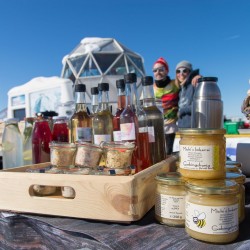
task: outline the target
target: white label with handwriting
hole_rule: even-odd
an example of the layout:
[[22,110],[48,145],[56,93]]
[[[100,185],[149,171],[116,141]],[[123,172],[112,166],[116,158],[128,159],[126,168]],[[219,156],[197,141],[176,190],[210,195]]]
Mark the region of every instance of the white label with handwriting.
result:
[[185,219],[186,227],[194,231],[206,234],[217,234],[215,235],[224,234],[228,234],[237,231],[239,226],[238,221],[238,204],[226,206],[205,206],[194,204],[186,201],[185,212]]
[[180,145],[180,168],[184,169],[193,170],[214,170],[218,167],[219,155],[219,151],[217,147],[218,146],[211,146],[191,145],[193,146],[187,145]]

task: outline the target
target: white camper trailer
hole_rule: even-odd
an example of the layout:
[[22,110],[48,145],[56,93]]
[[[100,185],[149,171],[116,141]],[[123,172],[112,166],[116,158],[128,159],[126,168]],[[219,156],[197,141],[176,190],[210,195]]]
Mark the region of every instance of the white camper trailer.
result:
[[[34,78],[30,81],[22,85],[12,88],[8,93],[8,118],[18,118],[21,120],[25,117],[35,116],[36,113],[47,111],[54,111],[58,113],[62,113],[60,109],[64,106],[69,107],[67,108],[72,109],[72,103],[74,102],[73,93],[73,82],[69,79],[65,79],[55,76],[51,77],[40,77]],[[70,109],[69,112],[73,112]]]

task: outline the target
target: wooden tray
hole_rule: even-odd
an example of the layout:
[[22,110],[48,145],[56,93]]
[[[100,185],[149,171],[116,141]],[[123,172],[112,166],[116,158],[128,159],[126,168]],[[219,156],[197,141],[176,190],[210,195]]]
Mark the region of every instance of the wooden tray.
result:
[[[106,176],[84,175],[58,174],[36,173],[29,173],[24,171],[31,166],[21,167],[0,171],[0,184],[1,188],[0,197],[0,210],[61,216],[100,220],[126,222],[136,221],[140,219],[154,206],[155,200],[155,190],[156,184],[154,179],[157,173],[170,171],[170,168],[175,164],[176,156],[172,156],[167,159],[148,168],[132,176]],[[74,199],[67,199],[60,195],[45,196],[39,197],[34,194],[33,189],[34,184],[60,187],[65,186],[71,186],[75,191],[76,195]],[[40,164],[32,165],[32,167],[40,168],[51,165],[49,162]]]

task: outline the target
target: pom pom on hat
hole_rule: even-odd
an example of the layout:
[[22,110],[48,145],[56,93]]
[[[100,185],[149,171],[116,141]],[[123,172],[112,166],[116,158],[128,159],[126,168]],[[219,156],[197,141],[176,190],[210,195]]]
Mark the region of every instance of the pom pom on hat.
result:
[[190,62],[186,61],[182,61],[178,63],[176,67],[176,70],[183,67],[189,69],[190,71],[194,70],[192,68],[192,64]]
[[162,57],[161,57],[158,59],[157,60],[154,64],[154,65],[158,63],[162,64],[169,73],[169,67],[167,61]]

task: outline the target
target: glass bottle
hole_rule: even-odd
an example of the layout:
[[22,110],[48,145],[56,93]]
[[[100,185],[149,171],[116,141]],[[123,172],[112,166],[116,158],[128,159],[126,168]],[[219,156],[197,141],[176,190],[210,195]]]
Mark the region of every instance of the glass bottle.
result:
[[99,86],[98,87],[100,98],[98,109],[97,113],[94,116],[92,120],[93,134],[93,143],[97,145],[99,145],[102,141],[109,142],[113,140],[113,125],[112,121],[113,117],[109,107],[109,84],[107,83],[101,83],[97,85]]
[[[138,98],[137,94],[136,83],[136,78],[137,80],[136,74],[132,73],[127,73],[124,77],[126,93],[126,106],[120,117],[121,138],[123,142],[134,142],[136,146],[136,149],[133,154],[132,161],[132,165],[136,166],[136,173],[143,169],[147,167],[151,164],[149,148],[148,140],[147,125],[145,122],[145,113],[140,107]],[[141,128],[139,132],[139,127]]]
[[50,151],[49,144],[52,140],[52,134],[49,125],[48,121],[43,118],[38,118],[35,122],[32,134],[32,160],[33,164],[36,164],[50,161]]
[[87,110],[85,95],[86,87],[84,84],[76,84],[75,87],[75,110],[70,120],[70,142],[74,143],[75,142],[81,140],[79,141],[91,142],[92,140],[92,127],[91,118]]
[[142,78],[143,94],[143,108],[146,113],[147,117],[147,121],[149,137],[149,142],[151,155],[152,159],[152,163],[155,164],[165,159],[166,158],[165,149],[164,121],[163,115],[164,114],[160,111],[155,102],[154,92],[153,87],[153,77],[149,76],[147,76]]
[[113,117],[113,135],[114,141],[116,141],[120,142],[121,140],[120,120],[120,116],[124,109],[126,104],[125,88],[125,84],[124,79],[119,79],[121,80],[117,80],[116,83],[118,97],[117,110],[114,116]]
[[23,135],[23,157],[24,165],[28,165],[32,164],[32,133],[33,129],[34,117],[26,117],[25,120],[25,125]]
[[5,125],[2,137],[2,151],[3,165],[3,169],[13,168],[15,167],[22,166],[23,164],[23,143],[21,134],[18,125],[18,119],[12,118],[4,119]]
[[98,101],[99,97],[98,99],[99,95],[98,97],[99,92],[98,87],[92,87],[91,90],[91,115],[93,115],[97,113],[98,109],[99,102]]
[[69,135],[68,122],[68,118],[65,116],[55,116],[54,118],[53,116],[53,121],[52,136],[52,140],[56,142],[69,142]]

